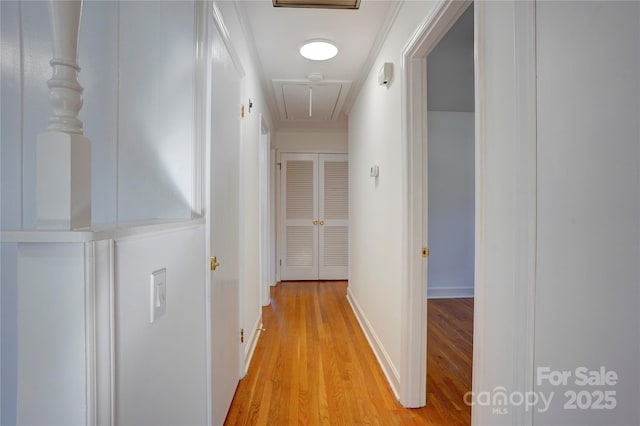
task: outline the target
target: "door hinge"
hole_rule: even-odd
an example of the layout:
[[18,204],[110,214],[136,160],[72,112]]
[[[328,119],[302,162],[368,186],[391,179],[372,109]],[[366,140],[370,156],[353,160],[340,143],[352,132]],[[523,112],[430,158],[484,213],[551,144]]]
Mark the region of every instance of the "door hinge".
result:
[[244,343],[244,329],[241,329],[240,332],[240,342],[243,343]]
[[422,250],[422,257],[424,258],[428,258],[430,253],[429,248],[425,247],[423,247]]
[[282,166],[282,163],[277,163],[278,168],[281,170]]
[[280,266],[282,266],[282,262],[281,258],[279,262]]
[[241,118],[244,118],[245,114],[245,109],[244,105],[241,105]]

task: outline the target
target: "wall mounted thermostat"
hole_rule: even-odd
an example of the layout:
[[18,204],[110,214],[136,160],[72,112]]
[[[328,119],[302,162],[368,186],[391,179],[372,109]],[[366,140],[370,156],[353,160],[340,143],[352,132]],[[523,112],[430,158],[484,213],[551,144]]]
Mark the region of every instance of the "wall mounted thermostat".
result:
[[379,169],[378,165],[373,165],[370,170],[370,176],[372,177],[376,177],[376,179],[379,175]]
[[391,81],[393,73],[393,64],[389,62],[385,62],[379,71],[378,76],[378,81],[379,85],[384,85],[388,86]]

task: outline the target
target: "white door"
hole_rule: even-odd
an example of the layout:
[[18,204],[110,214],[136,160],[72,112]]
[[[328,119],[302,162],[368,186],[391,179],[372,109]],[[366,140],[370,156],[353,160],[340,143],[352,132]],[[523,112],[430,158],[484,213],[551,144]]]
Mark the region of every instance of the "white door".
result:
[[283,222],[281,279],[289,280],[346,279],[348,267],[348,173],[347,156],[343,154],[283,154],[281,158],[282,169],[281,182]]
[[319,234],[319,279],[346,279],[348,272],[348,167],[347,156],[343,154],[324,154],[319,156],[319,197],[318,201],[319,211],[319,224],[318,228]]
[[281,280],[318,280],[318,230],[317,205],[318,193],[317,170],[317,154],[283,154],[281,158],[282,168],[282,175],[281,195],[283,202],[283,235],[281,240],[283,244]]
[[212,43],[211,90],[211,134],[209,160],[207,218],[209,233],[209,254],[216,257],[219,267],[211,271],[210,290],[211,369],[212,425],[217,426],[223,424],[232,401],[239,379],[240,366],[239,311],[239,180],[240,113],[241,77],[218,32],[214,30]]

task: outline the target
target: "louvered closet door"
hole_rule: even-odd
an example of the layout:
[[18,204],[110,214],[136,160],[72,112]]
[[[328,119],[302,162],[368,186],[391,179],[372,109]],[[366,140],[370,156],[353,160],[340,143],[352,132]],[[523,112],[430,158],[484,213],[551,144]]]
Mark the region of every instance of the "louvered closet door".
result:
[[318,204],[317,154],[282,154],[281,160],[282,168],[282,193],[284,222],[282,244],[282,263],[281,276],[282,280],[318,280],[318,226],[313,223],[317,218]]
[[319,158],[319,216],[321,220],[319,228],[319,279],[347,279],[348,271],[348,167],[347,156],[343,154],[321,154]]

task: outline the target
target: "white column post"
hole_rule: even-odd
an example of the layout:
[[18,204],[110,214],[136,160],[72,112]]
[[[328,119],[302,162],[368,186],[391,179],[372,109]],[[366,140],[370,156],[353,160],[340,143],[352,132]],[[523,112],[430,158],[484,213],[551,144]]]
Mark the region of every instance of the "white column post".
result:
[[82,88],[77,79],[77,75],[80,69],[77,63],[77,51],[80,21],[82,10],[82,0],[50,0],[50,12],[53,46],[53,58],[50,62],[53,69],[53,77],[46,83],[50,90],[49,97],[52,109],[48,130],[38,135],[37,142],[37,213],[38,229],[74,229],[91,227],[91,142],[83,136],[83,124],[77,117],[82,105]]

